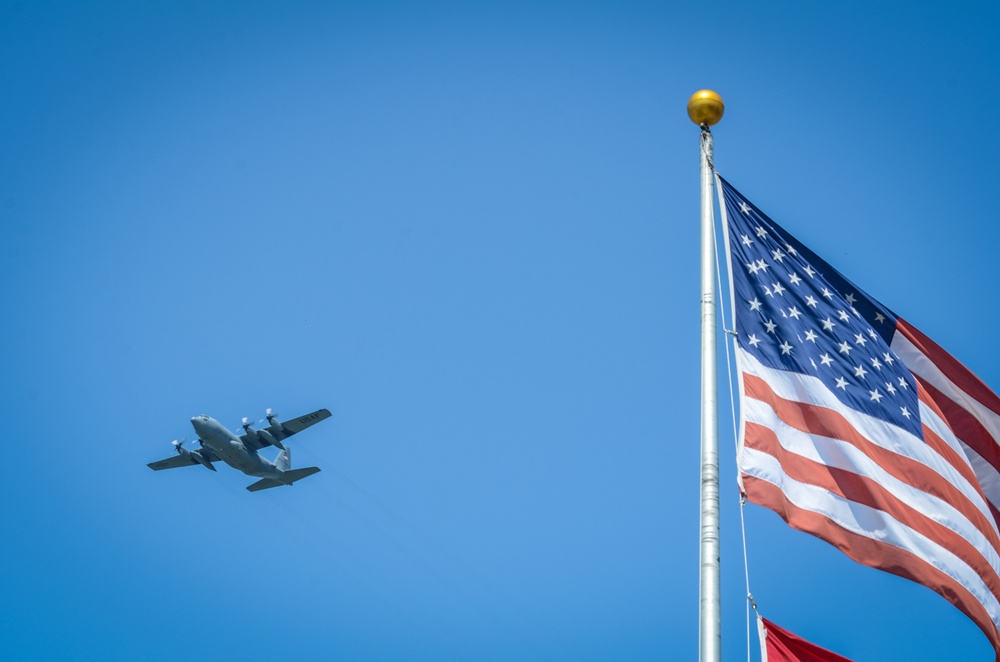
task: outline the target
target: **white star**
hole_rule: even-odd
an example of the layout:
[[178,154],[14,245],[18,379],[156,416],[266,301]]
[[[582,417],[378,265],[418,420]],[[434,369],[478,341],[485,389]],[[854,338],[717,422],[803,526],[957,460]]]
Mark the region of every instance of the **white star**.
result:
[[751,334],[748,339],[748,343],[755,348],[760,342],[760,340],[754,335],[756,334]]
[[852,349],[846,341],[839,344],[839,352],[848,355]]
[[867,372],[862,365],[859,365],[854,368],[855,375],[859,378],[863,379]]
[[889,353],[884,353],[883,358],[886,363],[886,364],[891,365],[893,364],[894,360],[891,354]]
[[747,234],[743,234],[742,236],[742,240],[741,240],[744,245],[749,246],[753,243],[753,241]]
[[838,314],[839,318],[843,321],[850,321],[850,317],[846,312],[842,310],[838,310]]
[[765,263],[763,259],[761,259],[757,261],[758,268],[766,272],[769,266]]
[[875,316],[875,321],[879,323],[883,323],[886,319],[884,315],[883,315],[879,312],[877,312]]
[[835,325],[837,323],[833,322],[829,317],[824,320],[821,323],[825,330],[832,331]]
[[881,370],[882,365],[880,361],[876,358],[872,358],[871,361],[873,368],[878,369],[876,370]]
[[814,370],[818,370],[818,368],[814,360],[810,358],[810,362]]
[[846,295],[845,299],[846,299],[848,303],[852,306],[855,304],[856,300],[855,296],[852,292],[851,294]]
[[780,249],[775,249],[777,250],[772,251],[772,256],[774,260],[778,262],[782,262],[785,255]]
[[881,398],[884,397],[877,389],[876,390],[870,391],[871,400],[876,402],[880,402]]
[[788,315],[793,318],[797,320],[802,314],[801,312],[797,310],[797,307],[793,306],[788,311]]
[[792,245],[788,244],[786,244],[786,250],[788,254],[793,256],[797,255],[797,251],[796,250]]
[[772,296],[773,298],[773,294],[771,291],[769,287],[765,286],[763,288],[764,293],[769,296]]
[[868,332],[869,336],[873,339],[877,339],[877,334],[873,329],[869,329]]
[[866,344],[867,340],[864,336],[863,334],[859,333],[855,335],[855,343],[858,345],[863,346]]
[[790,355],[793,348],[786,340],[783,344],[779,345],[783,355]]
[[759,271],[759,267],[757,266],[756,262],[751,262],[746,265],[749,271],[752,275],[754,275]]
[[841,377],[837,377],[836,380],[836,387],[839,388],[846,390],[847,385],[848,385],[846,380],[845,379]]
[[826,352],[820,356],[821,362],[823,365],[828,366],[833,363],[833,359]]
[[805,337],[807,341],[810,341],[814,343],[816,342],[817,335],[815,332],[810,329],[806,331]]
[[777,325],[771,320],[769,320],[765,323],[766,331],[769,333],[774,333]]
[[822,290],[822,295],[828,299],[832,299],[833,295],[829,290],[828,288],[824,287]]
[[747,302],[749,303],[751,312],[759,310],[762,306],[762,304],[756,297],[754,300]]
[[801,283],[802,279],[796,274],[792,273],[793,274],[789,274],[789,279],[792,284],[798,285]]
[[896,389],[894,387],[891,382],[886,382],[886,389],[889,393],[893,395],[896,393]]
[[807,305],[814,307],[815,307],[819,304],[818,303],[815,298],[810,295],[807,295],[806,300]]
[[740,203],[739,207],[740,211],[746,215],[750,213],[750,208],[748,204],[744,201]]
[[904,377],[900,377],[898,381],[900,385],[904,390],[908,389],[908,385]]
[[911,417],[911,414],[906,407],[902,407],[901,410],[902,415],[908,419]]
[[773,286],[773,290],[776,295],[780,295],[783,296],[783,291],[784,293],[785,289],[780,283],[774,283]]
[[756,229],[756,235],[761,238],[766,237],[767,233],[768,234],[766,230],[762,227],[758,226]]
[[815,271],[810,267],[812,266],[807,265],[804,269],[805,273],[811,278],[813,278],[815,273]]

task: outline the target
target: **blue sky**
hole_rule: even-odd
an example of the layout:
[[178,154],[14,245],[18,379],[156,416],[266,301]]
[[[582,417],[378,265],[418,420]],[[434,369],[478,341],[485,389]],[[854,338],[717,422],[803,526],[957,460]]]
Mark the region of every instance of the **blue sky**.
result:
[[[4,542],[0,547],[0,654],[9,659],[686,660],[697,651],[698,387],[698,132],[683,110],[692,92],[710,86],[726,100],[727,114],[715,131],[718,170],[763,210],[880,300],[953,352],[991,386],[1000,387],[993,268],[1000,231],[992,198],[1000,131],[988,114],[998,105],[997,7],[986,3],[684,3],[130,3],[112,1],[0,5],[0,279],[7,294],[0,346],[8,469],[0,486]],[[789,529],[771,512],[746,508],[751,587],[766,617],[856,660],[989,660],[993,651],[974,625],[929,589],[856,565],[825,544]],[[193,435],[189,417],[204,412],[235,428],[242,416],[261,418],[267,406],[290,418],[326,406],[334,417],[293,440],[293,464],[324,469],[293,488],[248,494],[250,478],[226,467],[153,473],[144,464],[169,455],[171,439]],[[732,433],[722,408],[724,660],[746,660],[743,571]]]

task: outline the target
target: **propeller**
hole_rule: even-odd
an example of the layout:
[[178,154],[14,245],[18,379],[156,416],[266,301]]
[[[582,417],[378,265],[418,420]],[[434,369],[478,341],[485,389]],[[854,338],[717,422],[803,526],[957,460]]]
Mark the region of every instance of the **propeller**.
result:
[[242,427],[245,432],[249,432],[254,424],[249,418],[244,416],[241,423]]
[[183,447],[187,440],[186,437],[179,440],[175,440],[171,442],[178,454],[182,454],[184,452]]
[[269,426],[274,424],[276,419],[278,418],[279,414],[273,412],[272,408],[267,408],[265,412],[266,416],[265,419],[260,419],[259,423],[267,422]]

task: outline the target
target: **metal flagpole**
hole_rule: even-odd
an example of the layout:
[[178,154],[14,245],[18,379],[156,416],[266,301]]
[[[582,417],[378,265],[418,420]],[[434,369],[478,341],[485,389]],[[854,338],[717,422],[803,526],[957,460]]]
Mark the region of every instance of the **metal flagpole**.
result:
[[699,662],[721,662],[720,532],[719,468],[718,453],[716,340],[716,261],[714,240],[713,171],[713,138],[709,127],[720,120],[724,111],[722,99],[714,91],[702,90],[693,95],[688,103],[688,116],[701,127],[701,403],[701,458],[699,624]]

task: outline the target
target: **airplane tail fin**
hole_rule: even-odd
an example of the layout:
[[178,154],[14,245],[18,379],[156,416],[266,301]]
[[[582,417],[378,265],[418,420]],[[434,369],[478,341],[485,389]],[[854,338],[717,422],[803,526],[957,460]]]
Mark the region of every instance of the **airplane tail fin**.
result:
[[284,472],[291,470],[290,449],[286,446],[278,455],[274,462],[275,467]]

